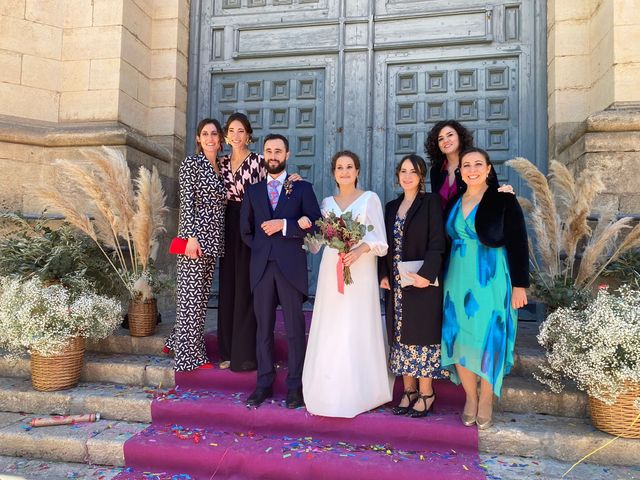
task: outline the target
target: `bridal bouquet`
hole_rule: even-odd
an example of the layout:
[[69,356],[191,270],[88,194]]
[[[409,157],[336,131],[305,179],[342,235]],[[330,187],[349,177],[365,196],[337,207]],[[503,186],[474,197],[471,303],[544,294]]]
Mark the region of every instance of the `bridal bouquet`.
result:
[[315,223],[318,228],[319,232],[314,235],[308,234],[306,240],[308,244],[318,243],[338,250],[339,254],[338,262],[336,266],[336,270],[338,281],[338,291],[344,294],[344,284],[349,285],[353,283],[350,268],[343,263],[343,257],[347,253],[364,238],[366,232],[371,231],[375,228],[371,225],[364,225],[352,217],[352,213],[350,211],[338,216],[332,211],[327,216],[317,220]]

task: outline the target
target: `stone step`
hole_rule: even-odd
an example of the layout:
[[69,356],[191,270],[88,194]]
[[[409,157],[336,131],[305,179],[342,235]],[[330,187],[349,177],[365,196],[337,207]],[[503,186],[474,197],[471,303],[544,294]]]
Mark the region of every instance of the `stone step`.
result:
[[[133,337],[129,335],[129,331],[122,328],[118,329],[113,335],[98,341],[87,341],[87,351],[105,354],[160,356],[163,348],[165,338],[169,333],[174,323],[169,323],[159,326],[154,335],[146,337]],[[543,351],[535,342],[536,325],[526,325],[520,328],[520,337],[514,353],[514,365],[510,374],[520,376],[529,377],[545,359]],[[210,351],[217,359],[217,343],[211,338],[215,333],[215,322],[208,319],[207,326],[207,342]],[[286,341],[281,335],[276,335],[275,348],[276,360],[286,360]]]
[[[162,356],[86,353],[80,381],[88,382],[111,383],[126,385],[135,385],[171,388],[175,386],[174,375],[171,358]],[[0,356],[0,377],[30,377],[30,358],[25,356],[14,358]]]
[[[61,415],[98,412],[106,419],[140,422],[151,422],[151,402],[154,395],[167,389],[160,390],[150,387],[128,386],[116,384],[84,383],[73,389],[55,392],[41,392],[32,390],[29,378],[0,378],[0,411],[11,412],[23,412],[37,414],[57,414]],[[534,412],[564,417],[586,417],[586,396],[580,392],[572,391],[555,394],[542,390],[530,380],[513,377],[505,379],[503,395],[496,407],[496,411],[519,413],[529,413]]]
[[[87,383],[110,383],[118,385],[145,386],[168,389],[175,386],[174,374],[170,358],[145,355],[132,355],[88,353],[85,357],[85,363],[80,381]],[[496,407],[503,411],[519,413],[536,413],[572,417],[585,417],[587,401],[584,394],[573,389],[567,389],[559,394],[551,392],[544,386],[532,378],[513,376],[508,376],[504,379],[502,395]],[[198,373],[210,377],[210,386],[221,385],[222,376],[226,377],[224,383],[235,392],[251,392],[255,386],[255,373],[237,373],[215,369]],[[25,378],[30,376],[29,359],[25,357],[11,360],[0,356],[0,377]],[[277,385],[283,386],[286,367],[278,368]],[[103,386],[98,388],[106,391],[117,386]],[[91,397],[96,402],[101,396],[97,393]],[[26,384],[24,387],[28,392],[31,388]],[[12,407],[3,410],[14,411]],[[136,421],[142,417],[135,417]]]
[[31,428],[28,423],[31,417],[15,413],[6,413],[0,413],[0,455],[25,457],[39,459],[100,465],[124,466],[124,457],[123,446],[125,441],[145,428],[147,424],[101,420],[97,422],[58,426]]
[[[161,354],[164,344],[165,337],[157,334],[147,337],[131,337],[126,330],[120,329],[111,336],[105,339],[97,341],[89,341],[87,345],[87,350],[94,352],[108,354],[117,354],[132,355],[137,354],[157,356]],[[522,346],[518,346],[514,354],[514,364],[511,374],[521,376],[530,376],[533,372],[537,371],[538,367],[544,360],[544,352],[539,348]],[[284,339],[276,337],[276,342],[275,349],[279,359],[284,361],[285,355],[281,352],[286,351],[286,343]],[[209,344],[215,343],[209,340]]]
[[[123,466],[123,445],[126,440],[145,428],[147,424],[105,420],[68,426],[29,428],[28,423],[31,417],[14,413],[0,413],[0,455],[99,465]],[[594,429],[587,419],[571,419],[541,415],[496,413],[495,426],[479,432],[479,448],[485,459],[501,460],[501,455],[546,459],[574,463],[614,437]],[[640,441],[619,438],[602,450],[589,457],[588,462],[600,465],[616,465],[634,467],[623,470],[626,474],[614,478],[640,478]],[[568,478],[608,478],[604,477],[578,477],[572,476]],[[525,476],[512,478],[530,478]]]
[[508,376],[504,379],[501,399],[496,402],[496,408],[504,412],[523,413],[533,413],[567,417],[583,418],[587,416],[587,406],[588,402],[586,394],[574,388],[568,387],[560,394],[552,392],[538,381],[530,377]]
[[0,378],[0,411],[7,412],[18,412],[43,415],[53,414],[58,415],[93,413],[99,412],[103,419],[133,422],[151,423],[151,402],[158,390],[145,387],[113,384],[83,383],[72,389],[52,392],[43,392],[32,390],[30,379],[20,378]]
[[[495,413],[494,417],[494,426],[485,430],[479,430],[479,448],[481,452],[503,455],[514,455],[530,457],[550,458],[566,462],[575,462],[602,446],[614,437],[594,428],[589,419],[567,418],[536,414]],[[620,438],[588,458],[587,462],[606,465],[640,466],[640,442],[636,439],[624,439]],[[636,469],[638,476],[633,478],[640,478],[640,469]]]

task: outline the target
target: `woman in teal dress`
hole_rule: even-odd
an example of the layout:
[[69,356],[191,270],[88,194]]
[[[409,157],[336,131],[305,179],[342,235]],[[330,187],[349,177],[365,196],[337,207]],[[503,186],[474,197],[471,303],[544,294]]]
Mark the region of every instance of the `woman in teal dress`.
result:
[[[512,366],[517,323],[517,309],[527,304],[526,289],[529,285],[527,235],[522,211],[514,195],[496,191],[494,179],[495,173],[487,153],[481,149],[471,148],[461,154],[461,175],[468,188],[451,203],[451,208],[446,218],[446,231],[451,241],[449,260],[444,280],[443,324],[441,362],[451,373],[451,379],[456,383],[462,383],[467,398],[461,420],[467,427],[477,423],[479,428],[488,428],[492,423],[492,411],[493,395],[500,396],[503,378]],[[478,399],[478,377],[481,385]]]

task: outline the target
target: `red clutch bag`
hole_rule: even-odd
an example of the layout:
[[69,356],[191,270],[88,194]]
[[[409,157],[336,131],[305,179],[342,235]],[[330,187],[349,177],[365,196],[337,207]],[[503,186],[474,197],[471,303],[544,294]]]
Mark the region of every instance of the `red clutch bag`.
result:
[[185,252],[188,240],[178,237],[172,239],[169,249],[169,253],[178,255],[179,254],[184,256]]

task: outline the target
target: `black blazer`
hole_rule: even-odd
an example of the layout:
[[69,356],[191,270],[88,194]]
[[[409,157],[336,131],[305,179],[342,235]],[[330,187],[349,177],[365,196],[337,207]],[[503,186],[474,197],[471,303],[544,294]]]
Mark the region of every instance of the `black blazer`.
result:
[[[440,286],[423,288],[407,287],[402,290],[402,314],[401,343],[412,345],[426,345],[439,344],[441,340],[442,312],[442,269],[446,243],[443,225],[441,201],[438,194],[419,193],[409,209],[405,219],[403,231],[402,261],[423,260],[424,264],[417,273],[432,282],[438,278]],[[378,259],[379,278],[389,277],[392,291],[385,290],[387,335],[389,343],[393,345],[395,337],[394,326],[393,257],[396,252],[393,234],[393,227],[399,207],[404,198],[404,194],[385,205],[385,224],[389,248],[387,255]]]
[[[506,248],[512,286],[525,288],[529,287],[529,257],[527,232],[523,213],[516,196],[510,193],[498,192],[496,188],[489,187],[483,196],[478,206],[475,219],[475,226],[480,242],[489,247],[497,248],[502,246]],[[448,219],[453,206],[462,194],[458,194],[450,200],[445,216]]]
[[[306,299],[308,291],[307,257],[302,247],[304,236],[312,230],[304,230],[299,227],[297,222],[300,217],[307,216],[313,225],[322,215],[311,183],[304,181],[292,182],[291,192],[286,194],[286,188],[282,188],[275,212],[271,207],[267,190],[267,180],[247,186],[241,207],[240,220],[240,230],[243,241],[251,248],[250,269],[250,284],[252,292],[262,276],[269,260],[275,261],[281,271],[291,283]],[[272,219],[287,219],[286,237],[281,231],[269,237],[260,227],[263,222]]]

